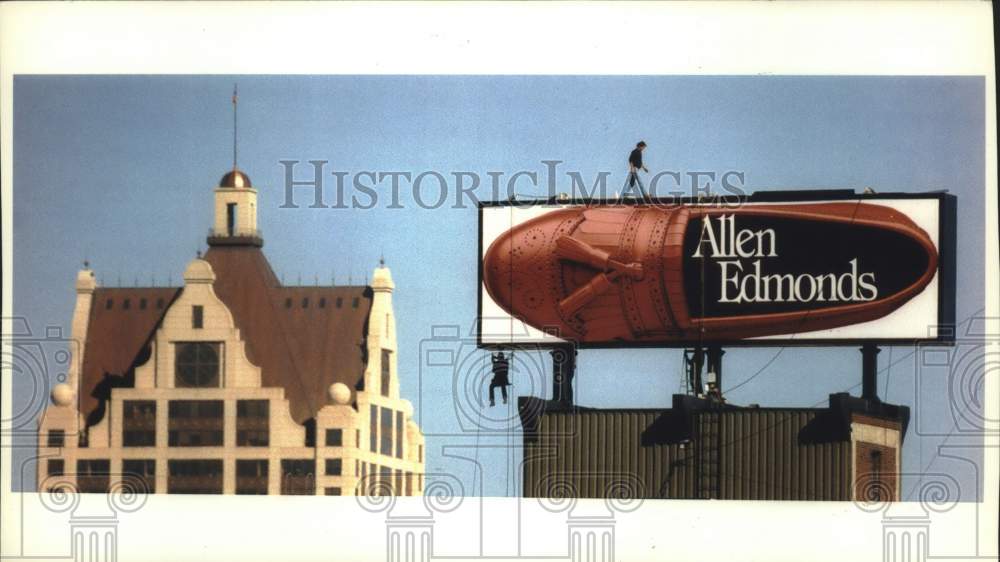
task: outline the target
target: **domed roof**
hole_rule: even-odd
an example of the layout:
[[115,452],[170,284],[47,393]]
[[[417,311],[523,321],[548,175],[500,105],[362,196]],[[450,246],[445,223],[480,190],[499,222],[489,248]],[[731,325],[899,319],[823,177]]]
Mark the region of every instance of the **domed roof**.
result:
[[233,170],[225,174],[220,181],[219,187],[226,188],[249,188],[253,186],[248,175],[237,169],[233,169]]

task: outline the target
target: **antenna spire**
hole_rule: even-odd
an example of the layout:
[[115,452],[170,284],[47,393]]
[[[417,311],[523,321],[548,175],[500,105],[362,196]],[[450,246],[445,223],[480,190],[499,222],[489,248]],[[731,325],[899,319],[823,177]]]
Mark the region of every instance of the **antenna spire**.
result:
[[238,93],[237,86],[234,82],[234,88],[232,97],[233,115],[233,170],[237,171],[237,119]]

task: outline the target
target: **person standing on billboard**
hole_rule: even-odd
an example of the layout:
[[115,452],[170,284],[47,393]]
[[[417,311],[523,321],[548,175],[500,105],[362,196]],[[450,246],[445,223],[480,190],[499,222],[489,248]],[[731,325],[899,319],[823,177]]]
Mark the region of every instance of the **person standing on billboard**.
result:
[[640,194],[645,198],[645,193],[644,188],[638,176],[638,170],[648,173],[648,169],[643,165],[642,154],[647,145],[644,141],[639,141],[631,152],[628,158],[629,168],[629,173],[628,186],[630,190],[638,184]]

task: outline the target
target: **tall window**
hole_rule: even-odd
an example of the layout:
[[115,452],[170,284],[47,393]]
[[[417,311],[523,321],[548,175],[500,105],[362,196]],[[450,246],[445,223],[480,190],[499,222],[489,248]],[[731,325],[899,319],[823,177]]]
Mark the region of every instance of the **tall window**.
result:
[[315,492],[315,460],[311,459],[282,459],[281,464],[282,469],[281,492],[284,495],[313,495]]
[[200,459],[196,460],[168,460],[168,494],[221,494],[223,485],[223,461],[216,459]]
[[398,458],[403,458],[404,435],[403,425],[404,427],[404,415],[402,411],[398,411],[396,414],[396,430],[395,434],[396,440],[395,456]]
[[382,396],[389,397],[390,383],[390,377],[391,351],[383,349],[381,353],[381,392]]
[[123,480],[131,485],[128,489],[136,491],[138,493],[155,493],[155,468],[156,462],[152,459],[125,459],[122,463]]
[[269,400],[239,400],[237,404],[237,446],[246,446],[265,447],[269,445]]
[[107,459],[81,459],[77,461],[77,481],[79,492],[84,493],[107,493],[109,485],[110,461]]
[[236,460],[236,494],[261,495],[266,495],[268,492],[268,460],[264,459],[254,459],[250,460]]
[[393,451],[392,427],[393,425],[393,412],[390,408],[381,408],[380,429],[380,452],[382,455],[393,456]]
[[144,401],[125,400],[123,404],[123,429],[122,442],[124,447],[132,447],[155,446],[156,428],[156,401]]
[[169,402],[168,438],[168,445],[174,447],[209,446],[222,446],[224,421],[223,414],[223,401],[219,400],[177,400]]
[[227,203],[226,207],[227,227],[227,234],[231,236],[235,235],[236,227],[236,215],[237,203]]
[[183,388],[200,387],[220,387],[220,357],[221,343],[197,342],[182,342],[175,345],[175,371],[176,377],[175,386]]
[[202,305],[192,305],[192,329],[203,329],[204,314],[204,310]]
[[881,488],[883,484],[882,479],[883,466],[882,457],[882,452],[874,448],[869,454],[870,468],[872,484],[870,488],[871,491],[867,500],[877,502],[887,499],[882,497]]
[[379,466],[379,482],[383,483],[384,489],[391,489],[393,481],[392,480],[392,468],[385,466]]
[[378,407],[374,405],[370,405],[370,450],[373,452],[378,452],[377,444],[378,412]]

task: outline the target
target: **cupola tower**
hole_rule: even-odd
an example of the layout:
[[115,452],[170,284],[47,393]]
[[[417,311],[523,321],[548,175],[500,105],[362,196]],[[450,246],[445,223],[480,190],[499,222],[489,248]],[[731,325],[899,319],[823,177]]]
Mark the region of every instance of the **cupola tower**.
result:
[[233,168],[223,176],[215,190],[214,208],[214,225],[208,237],[209,246],[230,245],[249,245],[262,246],[263,242],[257,226],[257,193],[248,175],[239,169],[237,165],[237,92],[235,86],[232,99],[233,109]]

